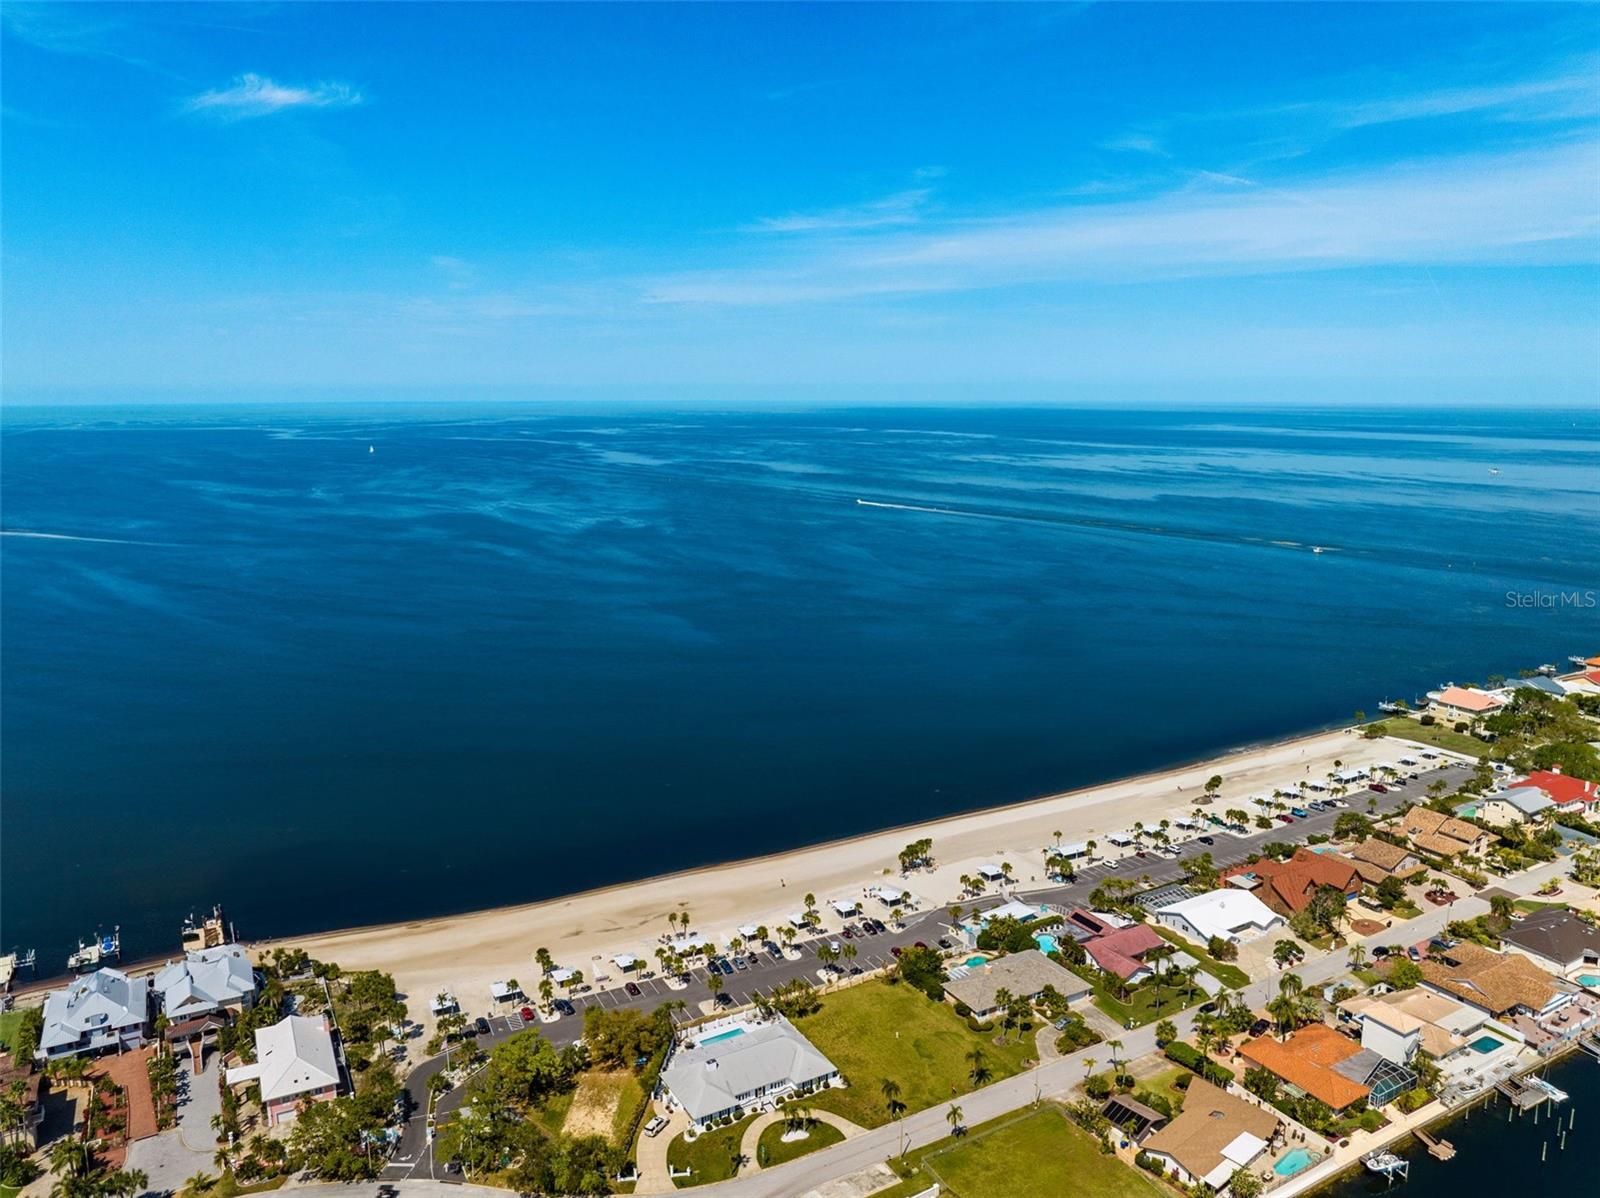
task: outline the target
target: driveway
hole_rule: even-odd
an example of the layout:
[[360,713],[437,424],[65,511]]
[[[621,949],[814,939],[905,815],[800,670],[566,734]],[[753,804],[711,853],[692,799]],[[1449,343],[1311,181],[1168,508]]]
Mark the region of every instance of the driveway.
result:
[[149,1190],[156,1193],[181,1190],[188,1178],[197,1173],[216,1174],[215,1155],[217,1144],[216,1134],[210,1125],[211,1118],[220,1111],[219,1067],[215,1055],[205,1071],[197,1077],[192,1074],[188,1059],[183,1057],[179,1072],[178,1127],[132,1143],[129,1148],[127,1166],[145,1171],[149,1177]]

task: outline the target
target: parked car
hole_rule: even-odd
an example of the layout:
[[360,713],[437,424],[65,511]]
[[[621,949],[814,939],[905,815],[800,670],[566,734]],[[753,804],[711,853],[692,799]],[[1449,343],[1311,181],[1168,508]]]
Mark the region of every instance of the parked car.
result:
[[1200,844],[1209,846],[1215,843],[1214,837],[1210,836],[1202,836],[1198,838]]
[[525,1006],[521,1008],[519,1013],[524,1022],[532,1023],[536,1021],[536,1014],[531,1007]]
[[1292,807],[1289,813],[1300,819],[1309,818],[1310,812],[1304,808],[1298,807]]
[[845,939],[855,939],[855,934],[849,926],[847,926],[842,929],[841,934]]
[[569,1016],[575,1015],[575,1007],[568,999],[559,999],[555,1001],[555,1007],[562,1015]]
[[634,982],[630,981],[625,984],[625,990],[630,996],[637,997],[642,994],[641,988]]
[[1202,1014],[1214,1014],[1218,1009],[1216,1002],[1208,1002],[1203,1004],[1198,1008],[1198,1012]]
[[1295,822],[1295,817],[1289,814],[1286,813],[1277,815],[1277,820],[1287,825]]
[[1378,793],[1389,793],[1389,787],[1382,782],[1372,782],[1368,789]]
[[733,964],[735,969],[741,971],[746,971],[749,967],[748,963],[743,956],[738,956],[733,959]]
[[890,951],[893,956],[897,958],[901,955],[903,950],[901,946],[893,946]]
[[942,937],[937,941],[938,947],[942,950],[949,951],[954,947],[953,943],[948,937]]
[[643,1129],[643,1135],[653,1138],[666,1128],[668,1121],[662,1116],[656,1115],[647,1122]]
[[490,1033],[491,1029],[487,1019],[480,1016],[474,1022],[474,1030],[476,1035],[486,1035]]
[[1271,1025],[1270,1021],[1266,1019],[1258,1019],[1251,1026],[1248,1033],[1252,1038],[1257,1038],[1263,1035],[1270,1029]]
[[1328,801],[1330,806],[1339,809],[1345,809],[1349,806],[1348,802],[1341,799],[1332,799]]

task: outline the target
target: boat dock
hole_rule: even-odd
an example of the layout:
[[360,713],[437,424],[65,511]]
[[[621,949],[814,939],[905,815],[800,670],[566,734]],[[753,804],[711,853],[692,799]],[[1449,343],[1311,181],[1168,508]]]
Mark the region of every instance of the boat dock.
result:
[[1435,1136],[1425,1130],[1419,1129],[1415,1132],[1416,1138],[1426,1147],[1431,1156],[1439,1160],[1446,1161],[1453,1159],[1456,1154],[1456,1150],[1450,1142]]
[[1568,1094],[1539,1077],[1529,1076],[1509,1078],[1496,1084],[1495,1090],[1507,1098],[1516,1109],[1524,1111],[1535,1108],[1547,1102],[1558,1103],[1566,1101]]
[[1368,1171],[1380,1174],[1391,1182],[1397,1177],[1403,1180],[1409,1179],[1409,1162],[1391,1151],[1383,1150],[1370,1153],[1360,1159]]

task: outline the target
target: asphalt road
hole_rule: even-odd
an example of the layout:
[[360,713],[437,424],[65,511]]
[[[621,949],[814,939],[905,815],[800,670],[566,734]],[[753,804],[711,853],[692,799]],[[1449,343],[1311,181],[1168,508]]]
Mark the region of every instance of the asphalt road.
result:
[[[1330,834],[1341,810],[1334,809],[1240,837],[1228,832],[1205,833],[1213,844],[1192,840],[1180,846],[1176,858],[1150,854],[1097,863],[1079,871],[1073,883],[1059,886],[1018,886],[1009,895],[1033,903],[1083,905],[1092,891],[1110,878],[1149,879],[1148,887],[1181,881],[1187,860],[1209,851],[1218,869],[1242,861],[1271,841],[1303,842],[1312,834]],[[699,1015],[699,1004],[711,998],[706,968],[692,970],[687,988],[673,991],[659,977],[638,983],[642,994],[632,997],[619,986],[574,997],[575,1014],[551,1023],[524,1024],[519,1015],[492,1017],[490,1033],[478,1042],[488,1048],[531,1025],[558,1047],[581,1037],[584,1009],[590,1005],[651,1010],[672,998],[686,1003],[685,1018]],[[424,1116],[430,1079],[445,1066],[445,1055],[422,1062],[405,1080],[412,1115],[402,1127],[402,1138],[381,1180],[391,1183],[416,1176],[449,1184],[458,1179],[433,1159]],[[750,995],[797,978],[820,982],[816,947],[837,937],[828,932],[796,943],[799,959],[776,961],[762,953],[755,964],[724,978],[724,996],[730,1008],[750,1002]],[[893,960],[892,950],[922,941],[932,945],[948,931],[948,910],[936,907],[906,916],[903,929],[856,939],[855,970],[866,971],[884,967]],[[1372,799],[1383,816],[1425,797],[1428,784],[1441,777],[1453,788],[1472,776],[1470,768],[1453,766],[1420,773],[1420,778],[1384,794],[1361,789],[1344,796],[1349,810],[1367,814]],[[962,1100],[969,1123],[993,1116],[977,1113],[995,1103],[1011,1102],[994,1109],[994,1115],[1033,1099],[1032,1083],[1013,1078]],[[458,1107],[465,1093],[464,1085],[443,1095],[436,1110],[444,1116]],[[947,1131],[942,1110],[908,1118],[908,1127],[926,1122]],[[855,1145],[873,1139],[869,1136],[850,1141],[810,1160],[821,1162]],[[1003,895],[963,904],[972,911],[1004,903]],[[1237,800],[1219,800],[1210,810],[1219,814],[1231,807],[1247,805]],[[1128,1033],[1129,1052],[1138,1055],[1133,1045],[1144,1030]],[[1058,1062],[1046,1067],[1065,1075]],[[1019,1087],[1027,1093],[1021,1100],[1012,1091]],[[985,1104],[975,1109],[968,1099]],[[990,1099],[990,1090],[1003,1091]]]

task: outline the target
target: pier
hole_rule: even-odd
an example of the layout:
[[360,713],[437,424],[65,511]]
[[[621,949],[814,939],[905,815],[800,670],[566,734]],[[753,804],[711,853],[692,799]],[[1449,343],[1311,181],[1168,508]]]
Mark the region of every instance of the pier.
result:
[[1449,1141],[1441,1139],[1426,1131],[1420,1129],[1415,1132],[1416,1138],[1425,1146],[1430,1154],[1435,1158],[1442,1161],[1448,1161],[1454,1158],[1456,1154],[1456,1149]]
[[1495,1090],[1502,1095],[1519,1111],[1533,1109],[1547,1102],[1560,1103],[1567,1099],[1566,1093],[1537,1077],[1526,1076],[1509,1078],[1496,1084]]

